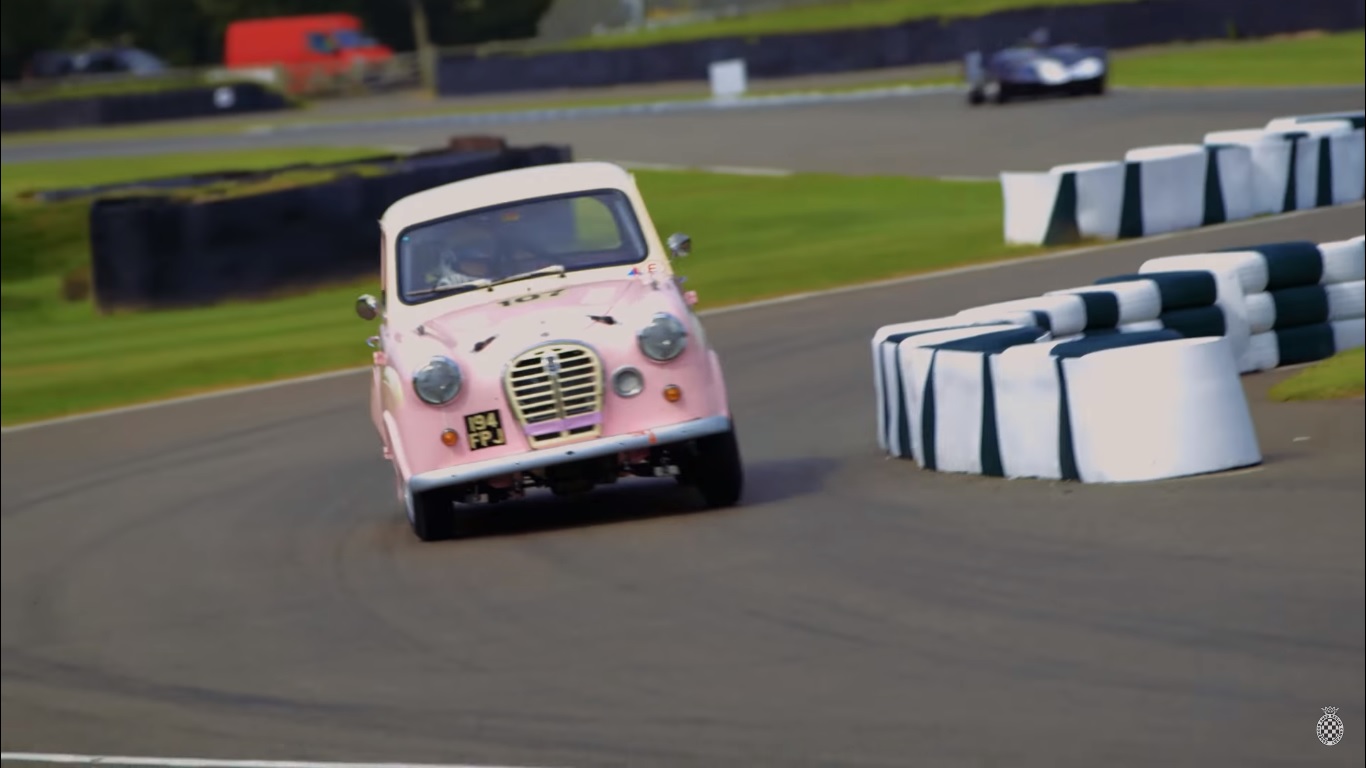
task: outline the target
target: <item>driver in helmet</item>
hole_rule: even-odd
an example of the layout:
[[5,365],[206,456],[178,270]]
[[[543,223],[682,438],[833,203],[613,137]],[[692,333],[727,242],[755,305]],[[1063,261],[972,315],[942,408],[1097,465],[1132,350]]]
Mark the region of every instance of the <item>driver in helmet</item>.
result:
[[497,244],[492,234],[486,230],[479,229],[463,233],[457,242],[440,244],[436,273],[435,287],[441,289],[455,288],[482,279],[492,279],[497,276]]

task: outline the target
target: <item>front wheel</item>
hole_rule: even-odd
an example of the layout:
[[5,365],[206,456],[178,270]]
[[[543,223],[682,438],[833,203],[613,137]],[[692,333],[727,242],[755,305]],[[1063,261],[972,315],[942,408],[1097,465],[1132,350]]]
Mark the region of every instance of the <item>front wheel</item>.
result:
[[695,441],[680,463],[679,481],[698,490],[707,508],[711,509],[734,506],[738,503],[743,491],[743,463],[735,430],[733,426],[726,432],[699,438]]
[[419,539],[425,542],[442,541],[458,537],[462,532],[463,517],[456,509],[454,494],[444,487],[418,494],[414,494],[410,503],[407,503],[407,516],[412,531]]

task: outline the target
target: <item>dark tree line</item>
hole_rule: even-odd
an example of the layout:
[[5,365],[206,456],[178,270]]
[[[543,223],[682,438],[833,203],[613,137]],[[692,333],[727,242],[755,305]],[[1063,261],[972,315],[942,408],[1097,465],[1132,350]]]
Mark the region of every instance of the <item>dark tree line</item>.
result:
[[[235,19],[306,13],[351,12],[362,18],[371,34],[398,51],[414,51],[413,14],[409,0],[4,0],[0,5],[0,72],[6,80],[20,76],[25,63],[36,51],[60,49],[74,50],[101,44],[124,44],[144,48],[176,66],[211,66],[221,62],[224,28]],[[553,0],[421,0],[432,44],[450,46],[535,37],[538,22]]]

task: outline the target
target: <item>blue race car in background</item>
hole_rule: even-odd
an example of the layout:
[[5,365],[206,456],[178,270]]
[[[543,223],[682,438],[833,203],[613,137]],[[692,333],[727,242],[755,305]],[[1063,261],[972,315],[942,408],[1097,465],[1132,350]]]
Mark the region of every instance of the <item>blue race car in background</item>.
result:
[[995,52],[984,60],[981,51],[969,52],[965,64],[969,89],[969,103],[975,105],[989,101],[1000,104],[1018,97],[1052,95],[1100,95],[1105,92],[1108,69],[1108,51],[1102,47],[1071,44],[1047,45],[1047,31],[1041,30],[1019,45]]

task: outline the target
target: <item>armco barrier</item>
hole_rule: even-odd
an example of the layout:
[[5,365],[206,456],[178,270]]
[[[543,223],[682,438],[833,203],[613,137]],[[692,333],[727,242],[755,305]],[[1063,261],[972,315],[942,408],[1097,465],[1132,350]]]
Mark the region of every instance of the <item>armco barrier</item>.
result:
[[1123,160],[1065,164],[1043,172],[1001,172],[1000,179],[1004,205],[1004,237],[1007,243],[1045,245],[1071,243],[1090,238],[1108,240],[1146,236],[1301,209],[1339,205],[1363,199],[1366,190],[1366,112],[1353,112],[1274,118],[1263,128],[1211,132],[1199,143],[1129,149]]
[[1261,455],[1239,374],[1325,358],[1345,349],[1366,345],[1366,237],[1326,243],[1291,242],[1153,259],[1142,264],[1137,273],[1103,278],[1092,285],[1061,289],[1039,296],[966,309],[953,316],[890,325],[876,330],[872,342],[878,445],[891,456],[912,459],[927,469],[1005,477],[1108,482],[1142,481],[1216,472],[1260,463]]
[[381,237],[376,223],[384,209],[401,197],[448,182],[515,168],[570,161],[569,147],[534,146],[497,151],[434,153],[394,158],[387,174],[375,176],[348,175],[326,182],[254,195],[202,202],[185,201],[169,196],[131,196],[96,199],[90,212],[93,288],[99,309],[169,307],[207,304],[231,298],[245,298],[373,274]]
[[711,62],[743,58],[750,77],[770,78],[961,61],[967,51],[997,49],[1015,43],[1039,27],[1048,27],[1053,39],[1120,48],[1184,41],[1226,39],[1231,31],[1248,38],[1302,31],[1359,29],[1366,23],[1361,0],[1144,0],[1136,1],[1010,9],[973,18],[925,19],[886,26],[747,37],[740,36],[635,47],[531,53],[481,53],[450,55],[440,59],[436,72],[440,95],[622,85],[684,80],[705,80]]
[[5,133],[109,125],[234,114],[240,114],[287,109],[292,105],[280,93],[259,83],[248,82],[172,90],[0,104],[0,131]]

